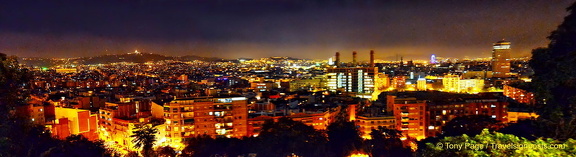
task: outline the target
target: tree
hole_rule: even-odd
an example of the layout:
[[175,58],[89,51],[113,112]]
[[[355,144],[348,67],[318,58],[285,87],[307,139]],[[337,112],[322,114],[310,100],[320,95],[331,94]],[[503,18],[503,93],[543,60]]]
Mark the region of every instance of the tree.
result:
[[286,156],[293,154],[300,156],[323,156],[327,140],[324,134],[316,130],[311,126],[309,126],[301,122],[294,121],[288,117],[278,118],[278,122],[268,121],[263,124],[262,130],[258,137],[259,144],[257,154],[264,156]]
[[162,157],[175,157],[177,154],[175,149],[169,146],[163,146],[165,147],[161,147],[157,148],[156,153],[157,151],[157,156]]
[[442,128],[442,136],[459,136],[463,134],[468,134],[466,135],[473,136],[479,134],[484,128],[488,128],[492,130],[497,130],[504,126],[502,123],[488,116],[484,115],[470,115],[468,116],[457,117],[446,123]]
[[186,140],[187,145],[183,151],[183,156],[240,156],[244,154],[248,154],[249,149],[244,147],[254,147],[255,143],[248,143],[247,144],[248,140],[242,140],[235,138],[213,138],[207,135],[199,135],[199,136],[187,139]]
[[547,126],[542,134],[553,138],[563,140],[576,137],[576,43],[576,2],[566,9],[570,13],[558,27],[549,37],[550,42],[547,48],[540,48],[532,50],[532,58],[529,63],[535,73],[532,81],[535,88],[535,94],[538,103],[537,107],[540,116],[539,123]]
[[28,94],[23,92],[22,88],[27,84],[30,79],[30,75],[27,70],[20,67],[17,60],[15,56],[7,56],[6,54],[0,53],[0,119],[5,120],[9,119],[12,115],[8,112],[14,107],[25,104],[26,99]]
[[92,157],[110,156],[111,152],[105,148],[102,141],[90,141],[82,135],[72,135],[67,137],[64,141],[60,142],[58,146],[51,148],[47,151],[42,154],[42,156],[87,156]]
[[157,128],[147,124],[138,124],[134,126],[134,128],[133,135],[129,136],[133,138],[132,142],[134,142],[134,147],[138,149],[142,148],[142,154],[146,157],[151,156],[153,151],[152,148],[156,139],[156,135],[158,131]]
[[529,140],[534,140],[540,137],[545,136],[541,134],[542,127],[547,127],[539,125],[539,121],[535,120],[519,120],[518,122],[509,124],[505,127],[497,131],[506,134],[511,134],[516,136],[525,138]]
[[332,155],[339,156],[346,156],[350,155],[353,151],[360,151],[362,147],[362,139],[359,133],[359,131],[354,123],[347,120],[348,117],[346,113],[346,110],[342,109],[338,114],[336,120],[327,127],[328,141],[328,149],[331,151]]
[[540,138],[532,141],[509,134],[505,134],[497,132],[491,133],[488,129],[484,129],[481,133],[473,137],[465,135],[450,137],[446,137],[435,143],[426,143],[427,147],[423,149],[419,155],[422,156],[444,156],[448,157],[455,156],[570,156],[576,154],[576,149],[573,148],[576,144],[576,140],[569,139],[564,142],[557,141],[549,138],[545,139]]
[[370,151],[373,157],[397,156],[411,156],[412,154],[410,148],[404,147],[403,143],[400,138],[403,136],[401,131],[393,129],[388,129],[384,127],[380,126],[376,129],[372,129],[370,135],[372,139],[368,141],[370,147]]

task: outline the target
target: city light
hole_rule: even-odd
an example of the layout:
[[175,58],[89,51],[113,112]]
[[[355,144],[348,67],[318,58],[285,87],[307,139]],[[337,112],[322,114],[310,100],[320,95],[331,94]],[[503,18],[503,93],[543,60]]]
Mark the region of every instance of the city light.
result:
[[538,0],[530,3],[516,1],[447,3],[402,1],[393,4],[385,1],[363,2],[287,2],[248,0],[243,2],[141,1],[50,3],[25,3],[17,1],[4,4],[0,28],[0,125],[0,138],[9,150],[0,151],[0,156],[77,156],[84,153],[88,156],[343,156],[355,157],[386,156],[438,156],[454,154],[465,156],[566,156],[576,153],[571,149],[537,149],[517,148],[504,151],[497,148],[455,149],[459,146],[490,142],[506,145],[529,145],[538,144],[561,145],[574,143],[574,116],[570,103],[576,95],[574,54],[576,30],[576,4]]

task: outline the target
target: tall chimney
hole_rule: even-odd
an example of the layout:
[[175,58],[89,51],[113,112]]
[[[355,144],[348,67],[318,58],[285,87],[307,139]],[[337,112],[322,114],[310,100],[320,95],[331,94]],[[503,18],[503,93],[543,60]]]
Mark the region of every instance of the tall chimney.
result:
[[336,52],[335,56],[336,56],[335,64],[337,66],[335,67],[339,67],[340,61],[340,56],[339,52]]
[[353,51],[353,62],[352,60],[353,65],[356,65],[357,61],[357,52],[355,51]]
[[371,50],[370,53],[370,67],[375,67],[374,60],[374,50]]

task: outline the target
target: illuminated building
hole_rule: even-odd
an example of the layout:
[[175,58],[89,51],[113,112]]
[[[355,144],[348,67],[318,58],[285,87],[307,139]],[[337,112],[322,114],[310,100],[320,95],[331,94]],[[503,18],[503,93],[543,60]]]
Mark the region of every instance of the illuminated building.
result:
[[361,131],[361,136],[365,139],[371,139],[370,133],[372,132],[372,129],[378,129],[379,126],[389,129],[396,129],[396,117],[392,116],[388,116],[372,117],[357,116],[355,120],[353,121],[359,128],[360,133]]
[[393,88],[397,89],[401,89],[405,87],[406,85],[406,76],[394,76],[392,79],[392,83],[391,83]]
[[291,118],[295,121],[299,121],[307,125],[314,127],[314,129],[319,130],[326,130],[329,120],[329,116],[328,112],[324,113],[315,113],[311,114],[307,113],[299,113],[288,116]]
[[247,109],[247,101],[245,97],[203,97],[199,98],[189,98],[177,99],[165,104],[164,105],[164,117],[166,120],[165,127],[166,133],[165,138],[165,142],[170,143],[181,143],[183,138],[187,138],[194,137],[198,135],[208,135],[214,137],[237,137],[248,136],[247,125],[248,112]]
[[88,110],[69,108],[55,107],[55,119],[52,123],[52,134],[58,138],[63,139],[73,134],[81,134],[90,139],[95,139],[97,127],[98,126],[97,121],[97,115],[92,113]]
[[444,91],[449,92],[454,92],[461,93],[459,92],[477,93],[482,91],[484,87],[484,80],[482,79],[461,79],[459,75],[455,75],[450,74],[443,76],[442,82],[444,87]]
[[184,82],[188,82],[188,76],[185,74],[183,74],[179,76],[178,79],[180,81]]
[[[370,67],[351,67],[347,68],[338,66],[335,68],[331,68],[327,69],[327,74],[326,74],[328,82],[327,86],[330,91],[341,91],[345,92],[366,93],[370,94],[374,92],[375,82],[375,76],[378,72],[378,68],[373,66],[371,63]],[[340,53],[336,53],[336,59],[337,63],[340,61],[339,54]],[[371,51],[371,59],[373,59],[373,51]],[[370,62],[373,63],[373,61]]]
[[428,136],[435,136],[441,131],[441,127],[454,118],[463,116],[472,115],[485,115],[495,119],[496,120],[504,122],[508,122],[508,114],[507,110],[508,102],[502,102],[495,99],[479,98],[481,99],[468,99],[460,102],[440,103],[429,103],[428,110],[429,108],[429,126],[427,127],[428,131]]
[[459,88],[460,88],[459,84],[460,76],[456,75],[448,74],[443,77],[442,81],[444,89],[444,91],[451,92],[459,92]]
[[463,80],[459,80],[459,85],[458,92],[477,93],[482,91],[484,87],[484,80],[482,79],[461,79]]
[[531,119],[535,119],[539,117],[539,115],[533,112],[529,112],[513,111],[509,111],[508,114],[508,122],[513,123],[518,122],[520,120]]
[[261,131],[263,125],[266,121],[267,120],[273,120],[275,121],[274,117],[263,115],[265,116],[260,116],[253,118],[249,119],[248,122],[248,136],[258,136]]
[[395,117],[396,127],[399,130],[403,132],[403,134],[416,139],[419,140],[426,138],[427,132],[426,126],[428,126],[427,115],[427,106],[426,101],[422,100],[416,100],[416,98],[397,98],[397,96],[387,95],[387,110],[393,112]]
[[277,88],[278,86],[278,84],[273,82],[251,82],[251,88],[261,92],[264,91],[268,91],[274,88]]
[[533,93],[526,90],[515,87],[508,85],[504,85],[503,91],[504,95],[515,100],[520,103],[531,104],[529,105],[535,104],[535,98]]
[[375,90],[382,91],[387,89],[390,85],[390,77],[389,79],[388,75],[382,73],[378,73],[375,77]]
[[[301,122],[309,126],[311,126],[318,130],[326,130],[327,127],[330,121],[330,117],[333,116],[329,111],[322,113],[297,113],[287,116],[287,117],[292,119],[292,120]],[[281,116],[273,116],[275,117],[267,116],[257,116],[259,117],[252,118],[248,120],[248,136],[258,136],[262,128],[262,126],[265,122],[267,120],[272,120],[275,122],[277,122],[279,118],[283,117]]]
[[99,127],[98,131],[100,139],[121,149],[125,151],[131,150],[134,151],[133,147],[132,138],[131,136],[135,125],[145,124],[150,121],[151,114],[150,107],[151,103],[136,101],[126,101],[128,102],[112,103],[107,102],[105,106],[99,109],[98,119]]
[[289,91],[305,90],[310,91],[317,89],[322,89],[326,87],[327,83],[327,82],[325,78],[313,78],[311,79],[303,79],[291,81],[289,84]]
[[60,68],[55,70],[57,71],[55,72],[60,73],[77,73],[77,69],[68,69]]
[[419,78],[417,81],[417,90],[421,91],[425,91],[427,89],[427,85],[426,80],[425,78]]
[[462,78],[465,79],[470,79],[475,78],[479,79],[492,78],[493,76],[493,72],[491,71],[464,71],[462,74]]
[[[49,119],[53,119],[54,118],[49,118],[45,113],[45,108],[50,108],[50,106],[44,106],[42,102],[43,101],[36,100],[33,98],[32,100],[28,102],[28,105],[17,106],[15,111],[15,115],[20,118],[29,118],[32,123],[42,125]],[[54,108],[53,104],[51,107]]]
[[493,77],[499,77],[501,78],[510,76],[507,74],[510,73],[510,48],[511,42],[502,40],[497,42],[493,44],[492,59],[492,65]]
[[328,89],[331,91],[336,91],[341,90],[345,92],[368,93],[372,93],[374,90],[374,78],[377,71],[377,67],[360,67],[356,68],[332,68],[328,69],[327,73],[328,85]]

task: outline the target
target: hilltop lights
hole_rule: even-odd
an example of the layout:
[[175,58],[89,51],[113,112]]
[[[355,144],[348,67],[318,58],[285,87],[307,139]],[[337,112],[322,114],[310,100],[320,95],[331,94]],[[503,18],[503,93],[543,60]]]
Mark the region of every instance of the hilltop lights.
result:
[[430,64],[436,64],[437,62],[435,54],[432,54],[430,58]]

